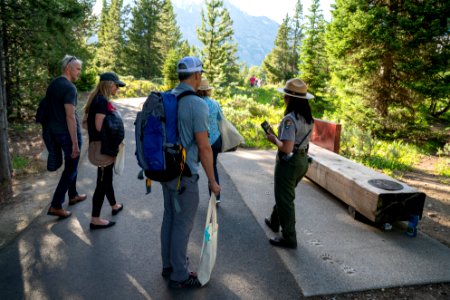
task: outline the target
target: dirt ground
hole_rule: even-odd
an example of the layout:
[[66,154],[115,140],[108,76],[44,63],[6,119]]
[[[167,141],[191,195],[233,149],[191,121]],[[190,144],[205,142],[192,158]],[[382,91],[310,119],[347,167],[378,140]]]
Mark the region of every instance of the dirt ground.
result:
[[[409,172],[403,174],[399,179],[409,185],[427,194],[424,208],[423,215],[418,227],[420,231],[438,240],[450,248],[450,188],[449,179],[433,174],[433,167],[438,158],[434,156],[427,156]],[[313,300],[366,299],[379,299],[383,300],[400,299],[415,299],[419,300],[450,299],[450,283],[402,287],[367,291],[354,293],[314,297],[308,298]],[[11,154],[29,157],[29,162],[22,172],[15,172],[14,177],[13,186],[28,181],[33,180],[36,174],[45,172],[45,164],[39,157],[44,148],[40,135],[40,127],[36,125],[32,125],[29,129],[18,132],[9,132],[10,138],[9,144]],[[13,199],[7,199],[7,201],[16,201]]]

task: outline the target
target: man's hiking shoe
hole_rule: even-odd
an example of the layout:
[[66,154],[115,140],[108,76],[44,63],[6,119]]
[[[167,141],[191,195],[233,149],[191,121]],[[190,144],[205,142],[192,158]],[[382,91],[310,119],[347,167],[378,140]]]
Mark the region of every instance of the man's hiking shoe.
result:
[[201,287],[201,283],[199,281],[197,277],[197,275],[191,274],[190,274],[188,279],[187,279],[183,281],[178,281],[170,280],[169,283],[169,287],[173,289],[190,288],[199,288]]
[[168,278],[169,277],[173,270],[173,268],[171,267],[165,267],[167,268],[163,268],[162,271],[161,275],[165,278]]

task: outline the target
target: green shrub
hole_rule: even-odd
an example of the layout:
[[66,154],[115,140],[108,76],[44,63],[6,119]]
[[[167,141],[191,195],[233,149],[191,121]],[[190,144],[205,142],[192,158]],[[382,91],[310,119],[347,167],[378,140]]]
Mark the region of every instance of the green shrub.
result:
[[[277,105],[281,95],[272,88],[255,88],[233,87],[234,93],[232,97],[226,97],[220,98],[215,92],[213,98],[219,102],[225,115],[236,127],[242,135],[246,142],[245,146],[251,148],[275,148],[272,144],[266,140],[264,132],[260,125],[265,119],[276,129],[283,116],[284,107]],[[272,101],[272,97],[278,100],[275,101]],[[273,106],[272,102],[277,103]]]
[[96,70],[92,69],[82,69],[82,72],[79,79],[75,82],[75,84],[78,90],[82,92],[90,91],[94,88],[96,84],[98,79],[98,75]]
[[126,98],[143,97],[147,97],[151,91],[162,91],[164,90],[162,85],[158,83],[155,83],[151,81],[139,79],[140,80],[136,79],[132,76],[124,76],[120,79],[127,85],[121,88],[118,97]]

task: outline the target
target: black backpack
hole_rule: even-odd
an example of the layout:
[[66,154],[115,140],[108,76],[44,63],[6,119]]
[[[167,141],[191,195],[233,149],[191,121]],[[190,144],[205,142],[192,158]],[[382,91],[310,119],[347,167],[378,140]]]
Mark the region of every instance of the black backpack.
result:
[[48,122],[49,108],[50,105],[48,100],[47,97],[45,97],[41,99],[36,112],[35,118],[35,122],[40,124],[43,125]]

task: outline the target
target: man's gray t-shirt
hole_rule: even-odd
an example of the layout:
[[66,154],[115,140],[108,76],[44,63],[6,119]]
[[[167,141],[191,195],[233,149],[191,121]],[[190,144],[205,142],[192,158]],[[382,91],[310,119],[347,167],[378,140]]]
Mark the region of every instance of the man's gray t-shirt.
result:
[[[193,95],[189,95],[182,98],[178,103],[178,129],[182,145],[187,149],[187,156],[186,161],[192,174],[198,174],[199,166],[198,151],[198,147],[195,141],[195,133],[208,131],[208,107],[205,102],[200,97]],[[180,83],[177,87],[172,90],[173,94],[178,95],[185,91],[189,90],[194,91],[192,87],[185,83]]]

